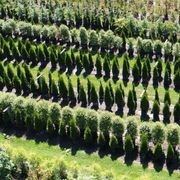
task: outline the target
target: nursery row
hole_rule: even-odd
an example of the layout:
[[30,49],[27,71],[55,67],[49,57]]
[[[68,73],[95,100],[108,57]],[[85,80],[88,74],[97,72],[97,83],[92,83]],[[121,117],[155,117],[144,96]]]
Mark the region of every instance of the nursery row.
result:
[[[65,83],[66,80],[60,74],[58,80],[55,80],[50,72],[48,76],[48,81],[45,76],[38,71],[37,76],[31,70],[26,64],[18,65],[15,70],[9,63],[5,69],[4,65],[0,62],[0,88],[2,89],[6,87],[9,92],[14,88],[17,94],[21,94],[22,92],[26,95],[31,93],[35,96],[40,95],[43,97],[48,98],[53,97],[55,101],[61,100],[65,105],[67,102],[74,107],[78,103],[80,103],[82,107],[86,107],[91,104],[93,108],[98,109],[100,105],[104,102],[107,110],[111,111],[115,103],[117,106],[117,113],[123,116],[126,104],[129,110],[127,115],[135,115],[137,109],[137,103],[140,103],[141,117],[143,119],[148,119],[148,111],[152,105],[152,109],[153,119],[156,121],[160,120],[160,104],[159,97],[157,89],[155,95],[154,104],[150,104],[148,96],[146,90],[143,94],[141,98],[137,98],[135,87],[131,90],[130,88],[127,98],[127,104],[126,102],[125,93],[120,83],[113,91],[113,89],[111,81],[108,81],[104,86],[100,81],[100,85],[98,89],[91,80],[87,79],[87,86],[85,89],[85,84],[82,83],[80,78],[77,79],[77,84],[75,89],[70,77],[66,78],[68,83]],[[164,123],[170,123],[171,109],[170,111],[171,101],[169,91],[166,91],[164,96],[163,119]],[[173,112],[174,118],[174,122],[180,124],[180,117],[179,115],[180,105],[179,101],[175,104]]]
[[164,41],[168,39],[172,42],[177,42],[177,35],[179,31],[180,27],[178,23],[173,23],[169,21],[161,22],[163,21],[151,22],[146,19],[142,20],[126,16],[124,19],[122,12],[119,11],[118,8],[112,9],[112,7],[107,9],[101,9],[95,6],[82,7],[81,5],[63,5],[59,2],[55,7],[40,6],[32,4],[22,4],[22,1],[20,6],[18,3],[5,6],[4,5],[0,7],[0,15],[1,19],[5,19],[9,18],[36,23],[49,24],[55,24],[57,25],[64,24],[70,27],[74,27],[79,28],[81,25],[88,29],[102,29],[106,30],[110,29],[119,33],[124,33],[128,37],[136,37],[140,36],[144,38],[160,39],[160,40]]
[[110,147],[111,149],[116,151],[120,148],[125,150],[126,155],[131,156],[134,150],[134,147],[140,145],[146,147],[145,152],[146,154],[150,148],[150,142],[152,142],[156,148],[161,149],[161,153],[163,153],[161,145],[166,141],[173,147],[171,150],[176,151],[176,147],[179,143],[179,136],[180,130],[178,125],[174,123],[169,125],[165,127],[162,123],[158,122],[150,123],[145,122],[138,125],[138,121],[132,117],[126,120],[123,120],[117,116],[107,112],[95,111],[82,108],[77,108],[73,109],[67,106],[62,108],[57,104],[42,100],[38,101],[28,98],[18,97],[11,93],[1,93],[0,99],[1,119],[1,127],[8,128],[12,128],[24,130],[32,132],[47,132],[51,136],[69,137],[74,141],[82,139],[83,142],[90,146],[97,144],[101,148],[106,148]]
[[66,25],[62,25],[59,27],[55,26],[39,25],[32,25],[31,23],[27,23],[22,21],[17,21],[10,19],[6,21],[2,20],[0,22],[0,31],[4,36],[7,35],[23,36],[25,38],[35,39],[39,41],[45,41],[47,42],[52,41],[55,43],[59,42],[63,44],[67,43],[68,45],[72,45],[81,46],[84,48],[90,47],[96,51],[101,49],[101,51],[110,50],[111,52],[115,52],[119,51],[121,54],[127,49],[130,55],[130,56],[134,56],[134,53],[139,53],[143,57],[148,55],[151,59],[154,54],[157,58],[163,56],[167,59],[173,60],[173,58],[178,59],[180,55],[179,54],[180,45],[177,41],[175,44],[170,43],[169,41],[163,42],[159,40],[155,40],[155,41],[148,39],[137,38],[137,39],[132,38],[126,39],[124,35],[121,37],[116,35],[110,30],[106,31],[102,30],[98,32],[94,30],[88,30],[81,26],[79,29],[69,29]]
[[[0,55],[3,60],[5,58],[10,59],[14,59],[19,62],[23,59],[27,63],[38,64],[38,62],[45,63],[51,62],[51,68],[56,69],[58,64],[61,70],[65,71],[67,70],[70,74],[75,68],[77,73],[81,73],[84,68],[86,74],[95,73],[99,77],[103,76],[107,78],[119,79],[123,78],[123,81],[128,82],[132,73],[133,81],[136,85],[142,82],[143,85],[147,86],[152,77],[153,86],[157,88],[160,82],[164,79],[163,83],[165,88],[168,89],[172,83],[176,91],[180,91],[180,61],[176,60],[173,71],[174,73],[174,78],[171,77],[172,71],[171,64],[169,61],[163,62],[159,59],[156,64],[153,68],[153,74],[152,71],[151,62],[149,58],[145,58],[143,59],[139,56],[137,56],[136,61],[131,70],[130,65],[130,61],[126,53],[124,54],[123,58],[118,60],[117,56],[115,55],[111,63],[111,58],[107,53],[103,59],[99,53],[94,60],[91,52],[87,54],[80,50],[78,54],[73,48],[69,51],[63,50],[58,46],[47,46],[44,44],[37,45],[28,41],[21,41],[19,38],[16,42],[12,38],[8,38],[7,42],[1,35],[0,39],[1,43],[0,45],[1,51]],[[165,71],[163,79],[162,74],[164,63],[165,65]],[[120,64],[120,60],[123,61],[121,71]]]
[[[78,166],[75,161],[71,161],[71,163],[70,163],[64,158],[54,160],[47,160],[40,158],[42,156],[38,156],[34,154],[29,154],[29,151],[22,151],[22,149],[16,150],[12,149],[8,147],[7,149],[3,148],[4,144],[2,144],[0,148],[0,164],[1,162],[0,171],[0,178],[3,179],[23,179],[21,180],[28,179],[42,179],[46,180],[51,179],[55,180],[62,179],[76,179],[80,178],[80,179],[85,177],[88,178],[95,178],[98,172],[98,178],[109,178],[114,176],[108,172],[110,171],[105,171],[104,173],[100,172],[100,170],[97,172],[92,168],[96,166],[96,164],[92,164],[91,169],[90,167],[86,167]],[[85,169],[87,170],[82,170]]]

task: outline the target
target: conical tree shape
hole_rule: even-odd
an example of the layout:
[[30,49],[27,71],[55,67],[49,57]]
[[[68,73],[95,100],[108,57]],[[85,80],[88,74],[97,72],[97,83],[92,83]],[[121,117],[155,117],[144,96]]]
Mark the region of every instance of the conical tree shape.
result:
[[28,82],[30,83],[30,81],[33,77],[32,73],[29,66],[27,64],[23,64],[25,75]]
[[148,85],[149,79],[150,79],[149,74],[149,72],[148,67],[146,62],[143,63],[142,74],[142,83],[146,85]]
[[138,84],[141,78],[141,75],[138,67],[136,63],[135,63],[132,70],[132,74],[134,79],[133,78],[133,82]]
[[170,106],[171,104],[171,100],[170,96],[169,91],[166,91],[164,97],[164,103],[166,103],[167,102]]
[[56,98],[57,98],[59,94],[57,85],[54,79],[52,79],[51,86],[50,90],[51,89],[50,91],[52,96]]
[[73,67],[73,63],[71,58],[69,54],[70,53],[66,53],[66,66],[68,69],[68,71],[71,71]]
[[52,49],[49,54],[49,58],[51,62],[51,65],[52,69],[56,69],[57,59],[55,54]]
[[117,79],[119,75],[119,65],[117,57],[113,59],[112,69],[113,77]]
[[89,60],[87,55],[85,54],[83,57],[83,66],[87,74],[89,71],[89,67],[90,65]]
[[91,87],[91,102],[93,103],[93,107],[96,107],[97,109],[98,105],[98,97],[94,84],[92,84]]
[[123,81],[128,82],[130,73],[129,67],[129,63],[127,59],[125,58],[124,57],[123,64],[123,68],[122,73],[123,77]]
[[155,99],[158,103],[160,106],[159,94],[158,93],[158,89],[155,89]]
[[41,79],[41,91],[42,95],[46,96],[49,95],[49,88],[44,76],[42,76]]
[[30,89],[33,94],[36,94],[38,91],[38,86],[36,82],[35,83],[34,79],[31,79],[30,82]]
[[110,89],[108,85],[106,85],[104,96],[105,106],[106,104],[106,109],[110,110],[113,104],[113,99],[111,94]]
[[13,79],[13,83],[15,90],[16,88],[16,93],[19,94],[21,94],[21,82],[17,75],[15,75]]
[[137,97],[135,87],[133,84],[132,91],[134,99],[135,107],[134,105],[136,111],[137,105]]
[[68,78],[68,95],[69,101],[70,101],[74,103],[76,102],[76,98],[73,87],[72,83],[70,78]]
[[170,123],[170,116],[171,114],[169,104],[167,101],[164,103],[163,112],[163,121],[165,124]]
[[127,105],[129,109],[128,115],[129,114],[130,115],[134,115],[135,113],[135,103],[133,93],[130,89],[128,95]]
[[86,107],[87,105],[86,93],[83,86],[81,85],[80,84],[79,96],[79,100],[82,104],[82,107]]
[[60,97],[64,99],[62,100],[67,100],[68,93],[68,89],[67,89],[66,85],[62,76],[60,76],[59,79],[58,83],[59,89]]
[[80,88],[80,78],[78,76],[77,81],[77,92],[78,94],[77,99],[79,103],[80,99],[79,101]]
[[171,83],[171,75],[170,75],[168,70],[166,69],[165,68],[164,81],[164,86],[167,90],[168,89]]
[[79,71],[83,69],[83,64],[82,63],[79,55],[77,55],[76,58],[76,62],[77,70]]
[[141,99],[141,106],[140,104],[141,108],[141,113],[142,117],[148,116],[147,115],[147,114],[149,107],[149,101],[148,96],[146,92],[145,91]]
[[103,66],[104,74],[105,72],[105,77],[110,77],[110,69],[111,71],[109,59],[108,60],[107,55],[104,60]]
[[159,59],[157,64],[158,76],[159,82],[163,81],[162,80],[161,73],[162,75],[162,61],[163,60]]
[[96,74],[97,76],[101,76],[102,74],[102,65],[101,61],[102,61],[101,57],[98,53],[98,56],[97,56],[95,65],[96,69]]
[[159,103],[155,100],[153,104],[152,110],[153,116],[153,120],[155,121],[159,120],[159,114],[160,110]]
[[104,100],[104,89],[101,81],[100,80],[99,93],[99,101],[101,104]]
[[7,69],[7,74],[11,81],[13,80],[14,75],[14,71],[11,65],[12,64],[8,64]]
[[34,48],[32,47],[31,46],[29,53],[30,60],[34,66],[37,62],[37,55]]
[[123,114],[123,109],[125,105],[125,101],[121,90],[119,87],[117,87],[115,93],[115,103],[116,103],[118,107],[118,111],[121,113],[121,117]]

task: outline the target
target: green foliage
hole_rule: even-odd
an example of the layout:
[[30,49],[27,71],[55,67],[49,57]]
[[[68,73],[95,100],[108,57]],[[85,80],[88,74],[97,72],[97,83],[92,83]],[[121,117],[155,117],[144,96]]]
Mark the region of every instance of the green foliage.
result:
[[110,114],[106,112],[105,114],[105,112],[101,114],[99,120],[100,120],[99,124],[99,128],[101,132],[102,131],[104,135],[109,135],[109,132],[111,128],[112,124],[111,115]]
[[53,169],[52,174],[51,180],[52,178],[52,180],[61,179],[67,179],[68,177],[67,169],[67,165],[62,159],[59,163],[58,161],[58,165],[57,163]]
[[87,115],[86,117],[86,111],[85,113],[84,109],[80,108],[78,108],[75,113],[75,115],[76,123],[80,130],[84,130],[85,128]]
[[145,122],[141,123],[139,130],[140,137],[145,136],[147,137],[148,141],[151,139],[151,128],[150,124],[146,123],[148,122]]
[[116,151],[118,148],[118,141],[116,137],[116,136],[113,135],[110,137],[109,146],[111,148],[112,152],[116,152]]
[[101,149],[102,147],[102,149],[105,148],[106,144],[106,140],[103,132],[100,132],[98,136],[97,142]]
[[140,107],[141,105],[141,110],[142,116],[146,115],[148,111],[149,107],[149,101],[148,96],[146,92],[146,90],[143,94],[142,98],[141,99],[141,103]]
[[87,117],[86,116],[87,121],[86,122],[86,126],[90,128],[90,129],[93,134],[97,134],[98,128],[98,120],[99,122],[97,112],[92,110],[88,110],[86,115]]
[[169,124],[167,127],[167,141],[173,146],[175,146],[179,144],[180,140],[180,129],[178,125],[174,124]]
[[177,102],[174,107],[173,113],[174,117],[174,122],[177,122],[175,123],[180,124],[180,102]]
[[171,114],[169,104],[167,101],[164,103],[163,112],[163,122],[165,123],[169,123],[170,121],[170,116]]
[[163,150],[161,144],[158,143],[155,147],[155,149],[153,155],[153,159],[155,163],[157,163],[161,164],[164,160],[164,155]]
[[173,146],[169,143],[168,145],[167,154],[166,161],[168,166],[171,165],[172,167],[175,162],[175,154]]
[[133,93],[132,90],[129,90],[128,96],[127,105],[129,109],[128,115],[129,114],[130,115],[134,115],[135,113],[136,107],[135,109],[136,106]]
[[126,135],[125,140],[124,148],[126,157],[129,158],[131,158],[133,153],[134,153],[134,144],[132,139],[130,135]]
[[154,121],[159,120],[159,114],[160,110],[159,103],[155,100],[153,104],[152,111],[153,115],[153,119]]
[[63,108],[62,111],[62,122],[63,120],[66,125],[70,125],[71,120],[75,119],[74,118],[73,111],[70,107],[67,106]]
[[123,119],[121,119],[117,117],[118,118],[114,118],[112,122],[112,133],[118,138],[122,138],[124,131],[124,127],[125,129],[123,121],[121,120]]
[[88,127],[86,127],[84,134],[84,140],[87,145],[91,145],[93,141],[92,132],[91,134],[91,129]]
[[148,144],[148,140],[147,136],[143,134],[141,137],[140,153],[142,158],[145,159],[147,158],[148,153],[149,149]]
[[134,141],[136,139],[138,131],[137,128],[137,122],[133,119],[132,118],[130,119],[129,120],[126,127],[127,131],[126,134],[131,136],[132,140]]
[[158,122],[155,122],[152,128],[152,140],[154,144],[158,144],[158,143],[162,144],[164,142],[165,138],[165,134],[164,125],[163,127],[162,123]]
[[13,165],[14,166],[11,160],[10,159],[10,158],[6,152],[2,150],[0,150],[0,173],[1,171],[0,175],[0,179],[2,179],[7,180],[11,178],[11,173],[13,169]]
[[76,124],[75,118],[74,120],[73,118],[70,122],[70,138],[74,141],[75,139],[76,141],[78,137],[79,139],[80,133],[80,131]]

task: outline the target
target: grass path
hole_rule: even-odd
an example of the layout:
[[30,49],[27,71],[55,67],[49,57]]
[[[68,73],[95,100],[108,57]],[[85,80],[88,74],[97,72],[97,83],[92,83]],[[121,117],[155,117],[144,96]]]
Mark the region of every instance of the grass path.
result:
[[123,160],[115,160],[113,161],[109,156],[105,156],[101,159],[96,153],[90,154],[90,155],[81,150],[77,151],[73,156],[71,150],[72,149],[62,149],[57,146],[50,146],[46,143],[37,143],[33,140],[26,140],[23,138],[19,138],[12,136],[10,138],[6,139],[3,135],[4,134],[0,133],[0,146],[6,147],[12,150],[18,150],[26,152],[26,154],[31,154],[31,153],[35,154],[37,158],[41,158],[43,160],[50,160],[54,159],[63,158],[69,163],[73,162],[75,161],[81,168],[81,166],[86,167],[91,166],[95,163],[99,165],[102,169],[103,170],[110,170],[114,175],[114,179],[123,179],[130,180],[134,179],[141,180],[141,179],[146,180],[152,180],[154,179],[159,180],[178,179],[180,178],[180,173],[176,172],[175,172],[170,176],[168,172],[165,170],[158,172],[157,172],[153,169],[145,169],[145,170],[138,164],[134,163],[133,165],[129,166],[125,165],[122,161]]

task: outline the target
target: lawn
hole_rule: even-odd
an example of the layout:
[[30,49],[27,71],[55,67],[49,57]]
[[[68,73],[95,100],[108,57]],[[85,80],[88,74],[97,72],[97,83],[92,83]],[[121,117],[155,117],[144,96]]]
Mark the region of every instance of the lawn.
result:
[[114,176],[114,179],[124,179],[128,180],[137,179],[150,180],[154,179],[158,180],[179,179],[180,177],[180,173],[176,172],[175,172],[170,176],[167,170],[163,170],[159,172],[157,172],[153,169],[151,168],[143,169],[140,164],[134,162],[134,164],[130,166],[125,165],[122,160],[112,160],[109,156],[105,156],[101,158],[99,156],[97,153],[88,154],[84,151],[83,150],[79,150],[72,154],[72,153],[71,149],[61,149],[59,146],[55,145],[51,146],[44,142],[45,143],[38,143],[33,140],[27,140],[24,138],[18,138],[14,136],[10,136],[7,140],[1,132],[0,134],[0,146],[6,147],[12,150],[16,150],[24,152],[27,154],[33,154],[38,158],[42,159],[42,161],[63,158],[70,164],[75,162],[77,163],[79,167],[88,167],[95,163],[101,167],[103,171],[108,170],[112,172]]

